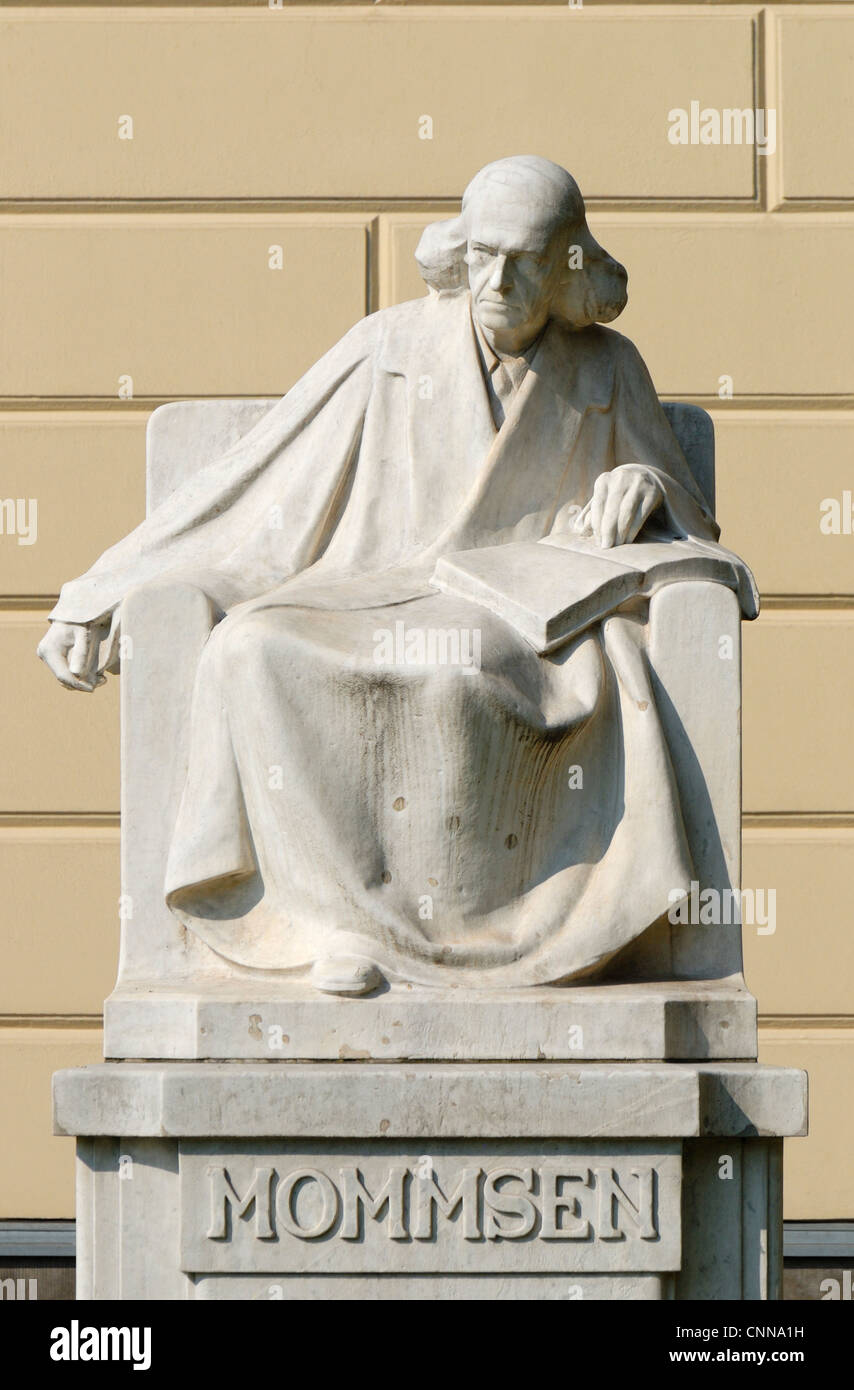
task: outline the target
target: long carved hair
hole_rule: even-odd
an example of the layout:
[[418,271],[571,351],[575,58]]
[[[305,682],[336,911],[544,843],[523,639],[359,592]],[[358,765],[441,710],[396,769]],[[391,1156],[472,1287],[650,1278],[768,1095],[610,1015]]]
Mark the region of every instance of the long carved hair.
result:
[[[566,225],[568,276],[552,300],[552,315],[577,330],[595,322],[607,323],[619,316],[627,301],[627,271],[594,240],[587,224],[583,198],[572,176],[560,166],[541,157],[524,155],[505,158],[486,165],[472,178],[463,195],[461,216],[428,225],[421,236],[415,255],[422,276],[430,289],[442,295],[461,293],[468,288],[468,274],[465,259],[468,237],[468,214],[475,199],[489,181],[521,191],[531,201],[541,199],[555,208],[556,219]],[[581,265],[574,269],[569,268],[578,255],[576,248],[581,248]]]

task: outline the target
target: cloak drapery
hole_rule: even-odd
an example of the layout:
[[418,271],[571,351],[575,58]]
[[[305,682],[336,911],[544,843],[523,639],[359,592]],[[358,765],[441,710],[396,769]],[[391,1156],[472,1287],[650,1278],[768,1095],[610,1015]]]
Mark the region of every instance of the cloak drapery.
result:
[[[323,955],[355,952],[373,958],[390,977],[430,983],[529,985],[587,973],[650,926],[668,908],[671,890],[690,884],[692,869],[672,768],[647,669],[643,611],[617,612],[551,656],[538,656],[502,619],[429,585],[439,555],[567,531],[600,473],[631,462],[653,468],[665,495],[655,523],[668,534],[713,543],[719,533],[658,403],[648,372],[628,339],[599,325],[576,331],[550,321],[501,430],[495,430],[478,355],[468,294],[429,297],[371,315],[350,331],[240,443],[193,477],[80,579],[65,586],[52,619],[106,623],[130,590],[155,579],[191,579],[228,614],[213,630],[199,664],[193,703],[189,774],[173,837],[165,890],[172,912],[227,958],[258,969],[301,969]],[[454,649],[478,660],[437,660],[429,634],[456,634]],[[387,660],[389,632],[402,639],[407,659]]]

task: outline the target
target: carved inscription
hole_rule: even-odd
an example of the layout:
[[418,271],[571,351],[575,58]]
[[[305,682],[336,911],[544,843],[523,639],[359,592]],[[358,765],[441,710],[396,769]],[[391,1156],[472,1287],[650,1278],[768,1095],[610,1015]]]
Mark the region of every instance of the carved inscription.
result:
[[402,1165],[392,1165],[380,1189],[371,1194],[358,1167],[339,1168],[335,1174],[306,1166],[279,1175],[274,1167],[257,1167],[245,1192],[239,1193],[225,1165],[210,1164],[206,1172],[210,1181],[211,1219],[207,1239],[228,1240],[236,1219],[253,1219],[255,1239],[275,1239],[278,1231],[309,1242],[330,1234],[345,1241],[362,1239],[365,1217],[379,1222],[390,1240],[429,1240],[435,1237],[437,1220],[453,1221],[462,1240],[518,1240],[532,1235],[543,1240],[623,1240],[631,1228],[642,1241],[658,1238],[654,1193],[656,1170],[651,1164],[632,1166],[627,1175],[610,1165],[591,1167],[581,1164],[537,1168],[465,1167],[442,1187],[433,1171],[426,1177]]
[[213,1145],[189,1142],[182,1145],[181,1166],[183,1266],[190,1272],[282,1271],[381,1272],[388,1270],[435,1271],[656,1270],[677,1268],[680,1245],[680,1157],[677,1145],[656,1147],[654,1154],[632,1144],[601,1146],[594,1152],[542,1144],[537,1154],[502,1145],[476,1154],[445,1142],[435,1155],[395,1153],[393,1146],[367,1143],[358,1155],[329,1144],[290,1152],[259,1147],[216,1153]]

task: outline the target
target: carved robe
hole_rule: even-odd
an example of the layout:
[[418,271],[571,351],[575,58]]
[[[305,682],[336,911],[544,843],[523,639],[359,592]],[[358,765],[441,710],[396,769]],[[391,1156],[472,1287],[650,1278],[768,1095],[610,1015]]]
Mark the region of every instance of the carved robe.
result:
[[602,472],[630,462],[653,467],[667,499],[655,519],[668,534],[714,543],[718,530],[687,468],[637,351],[622,335],[598,326],[574,332],[552,320],[537,345],[500,430],[492,417],[467,294],[426,298],[372,315],[347,334],[240,443],[191,479],[79,580],[65,586],[52,618],[107,623],[131,588],[162,578],[187,578],[207,591],[226,614],[204,648],[195,681],[188,779],[172,840],[165,892],[172,912],[224,956],[253,969],[300,970],[325,953],[358,952],[374,958],[390,978],[496,986],[557,982],[590,972],[667,912],[670,890],[689,886],[693,865],[647,664],[643,606],[612,615],[549,657],[538,656],[510,626],[480,607],[429,586],[436,558],[451,551],[543,537],[569,528]]

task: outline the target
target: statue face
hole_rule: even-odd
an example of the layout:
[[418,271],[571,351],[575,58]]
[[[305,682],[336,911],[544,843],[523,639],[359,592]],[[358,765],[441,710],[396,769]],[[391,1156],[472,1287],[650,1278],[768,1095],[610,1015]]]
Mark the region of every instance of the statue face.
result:
[[474,315],[490,339],[501,351],[522,352],[536,337],[549,317],[551,302],[561,282],[567,264],[566,249],[572,237],[551,209],[538,209],[518,199],[510,189],[499,187],[485,191],[469,210],[469,231],[466,258]]

